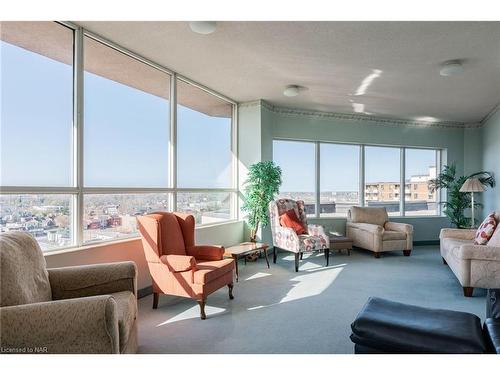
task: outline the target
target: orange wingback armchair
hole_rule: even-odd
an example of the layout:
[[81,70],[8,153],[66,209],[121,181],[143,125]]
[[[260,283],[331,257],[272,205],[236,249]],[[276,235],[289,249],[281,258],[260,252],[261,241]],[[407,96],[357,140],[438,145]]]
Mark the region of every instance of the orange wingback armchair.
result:
[[192,298],[199,302],[201,319],[206,319],[204,308],[208,295],[227,285],[229,289],[229,298],[232,299],[234,260],[230,259],[223,259],[224,247],[218,246],[195,246],[194,241],[194,233],[195,221],[193,216],[181,213],[159,212],[137,217],[137,219],[142,239],[143,247],[152,279],[154,297],[153,302],[153,309],[157,308],[160,293],[165,294]]

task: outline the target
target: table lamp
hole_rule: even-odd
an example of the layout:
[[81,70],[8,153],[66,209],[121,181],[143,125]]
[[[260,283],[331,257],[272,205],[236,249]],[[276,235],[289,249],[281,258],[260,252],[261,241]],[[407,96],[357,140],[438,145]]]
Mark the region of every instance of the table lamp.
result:
[[460,189],[460,192],[470,192],[471,194],[471,209],[472,219],[471,228],[474,228],[475,222],[475,218],[474,212],[475,214],[474,203],[474,193],[477,192],[482,192],[486,190],[478,178],[472,177],[467,179]]

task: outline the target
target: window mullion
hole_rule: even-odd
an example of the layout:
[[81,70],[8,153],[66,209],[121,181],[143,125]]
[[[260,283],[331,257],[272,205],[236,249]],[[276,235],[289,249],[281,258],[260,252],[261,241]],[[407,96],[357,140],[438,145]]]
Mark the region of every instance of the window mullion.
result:
[[316,171],[315,176],[315,191],[316,213],[315,217],[318,218],[320,217],[320,210],[321,206],[320,199],[321,192],[320,191],[320,165],[321,161],[320,156],[320,142],[315,142],[315,161],[316,159],[315,166]]
[[170,87],[170,96],[171,100],[170,115],[170,131],[169,154],[169,162],[170,166],[169,171],[169,187],[173,189],[171,196],[170,194],[169,208],[172,212],[177,210],[177,136],[177,75],[174,73],[171,78]]
[[406,154],[406,150],[403,146],[400,150],[400,214],[401,216],[405,216],[405,182],[406,171],[405,173],[406,164],[405,160]]
[[359,168],[359,205],[361,206],[365,206],[365,150],[364,145],[360,145]]
[[83,76],[84,72],[83,59],[83,30],[79,26],[74,32],[74,91],[73,95],[74,107],[74,135],[73,139],[74,159],[74,185],[77,189],[76,199],[73,199],[74,207],[73,221],[75,228],[73,230],[74,235],[73,244],[77,246],[82,246],[83,242],[83,216],[84,212],[83,201],[83,144],[84,140],[83,127],[83,97],[84,93],[83,88]]

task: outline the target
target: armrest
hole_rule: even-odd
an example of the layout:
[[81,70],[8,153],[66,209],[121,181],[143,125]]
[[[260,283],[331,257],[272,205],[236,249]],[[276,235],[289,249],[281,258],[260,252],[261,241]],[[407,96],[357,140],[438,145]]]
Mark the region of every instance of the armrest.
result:
[[476,229],[465,229],[447,228],[443,228],[440,232],[440,239],[449,238],[461,239],[466,240],[473,240],[476,232]]
[[222,260],[225,250],[223,246],[198,245],[200,246],[192,246],[187,248],[187,254],[197,259],[210,261],[215,260]]
[[408,234],[412,234],[413,232],[413,226],[409,224],[394,222],[386,222],[384,226],[385,229],[388,230],[394,231],[407,233]]
[[346,225],[351,227],[354,228],[369,232],[375,234],[381,235],[383,232],[383,227],[378,225],[366,223],[357,223],[347,222]]
[[117,309],[115,300],[109,295],[96,296],[5,307],[0,308],[0,326],[1,332],[0,345],[4,351],[7,347],[13,353],[24,350],[41,348],[40,352],[52,353],[119,353],[119,339]]
[[496,247],[485,245],[481,245],[468,244],[460,246],[459,255],[461,259],[489,260],[494,261],[500,261],[500,247]]
[[164,264],[167,265],[168,269],[172,272],[182,272],[196,269],[196,261],[193,256],[183,255],[164,255],[160,257],[160,261]]
[[123,262],[56,268],[48,269],[49,278],[52,291],[53,300],[83,297],[107,294],[123,291],[130,291],[137,295],[136,290],[137,269],[135,263],[131,261]]

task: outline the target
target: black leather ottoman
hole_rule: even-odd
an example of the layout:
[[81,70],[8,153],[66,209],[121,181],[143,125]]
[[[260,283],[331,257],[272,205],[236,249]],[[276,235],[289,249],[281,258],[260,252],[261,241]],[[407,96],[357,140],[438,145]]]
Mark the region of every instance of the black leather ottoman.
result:
[[417,354],[432,353],[454,354],[477,353],[485,353],[487,350],[480,319],[475,315],[468,313],[447,310],[431,309],[399,303],[379,298],[371,297],[358,315],[355,321],[351,324],[352,332],[351,339],[355,344],[355,353],[359,354],[376,353],[413,353]]

